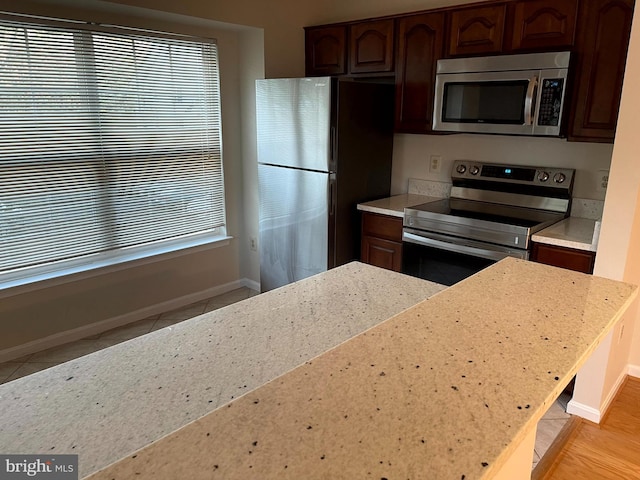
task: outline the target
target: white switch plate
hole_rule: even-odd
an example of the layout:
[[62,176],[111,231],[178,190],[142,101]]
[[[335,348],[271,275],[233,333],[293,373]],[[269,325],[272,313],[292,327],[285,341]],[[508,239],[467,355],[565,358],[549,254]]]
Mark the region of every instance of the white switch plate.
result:
[[431,155],[430,157],[429,170],[430,173],[440,173],[441,169],[441,167],[442,157],[438,155]]

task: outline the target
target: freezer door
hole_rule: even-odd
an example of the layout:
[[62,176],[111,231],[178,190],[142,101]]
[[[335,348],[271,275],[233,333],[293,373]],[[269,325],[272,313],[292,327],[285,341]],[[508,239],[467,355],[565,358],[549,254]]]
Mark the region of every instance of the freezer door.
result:
[[322,171],[329,171],[331,143],[330,121],[331,109],[331,79],[326,76],[317,78],[269,79],[256,81],[258,163],[268,164]]
[[328,230],[329,213],[328,206],[329,174],[267,165],[258,165],[259,189],[260,202],[259,211],[259,238],[261,291],[267,291],[327,270],[328,262]]

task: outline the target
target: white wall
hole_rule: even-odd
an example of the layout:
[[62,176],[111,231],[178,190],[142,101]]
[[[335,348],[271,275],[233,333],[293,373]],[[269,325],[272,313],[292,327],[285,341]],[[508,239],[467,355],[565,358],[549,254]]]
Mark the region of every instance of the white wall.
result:
[[253,281],[256,289],[259,282],[259,255],[257,250],[250,250],[248,243],[250,238],[258,239],[258,196],[256,126],[255,78],[264,78],[265,74],[264,59],[264,37],[262,29],[252,28],[240,33],[240,41],[241,59],[239,63],[241,90],[241,107],[243,139],[242,144],[243,172],[243,198],[242,221],[244,227],[243,234],[240,238],[240,270],[243,277]]
[[[597,169],[609,169],[613,146],[608,144],[578,143],[568,142],[563,139],[557,139],[505,136],[458,134],[454,135],[395,135],[392,180],[392,193],[403,193],[407,191],[407,178],[416,178],[440,181],[450,181],[451,169],[454,160],[465,159],[501,163],[512,163],[518,165],[552,166],[576,169],[574,188],[574,197],[603,200],[605,193],[596,190]],[[442,156],[442,164],[440,173],[429,173],[429,159],[432,154]]]

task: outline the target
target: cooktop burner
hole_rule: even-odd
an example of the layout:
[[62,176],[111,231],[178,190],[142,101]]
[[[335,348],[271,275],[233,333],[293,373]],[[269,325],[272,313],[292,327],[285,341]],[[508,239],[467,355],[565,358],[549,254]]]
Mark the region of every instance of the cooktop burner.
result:
[[[418,210],[422,212],[451,216],[473,220],[479,220],[496,223],[519,226],[529,228],[541,223],[539,219],[527,218],[501,215],[497,213],[491,213],[491,209],[495,207],[488,203],[482,207],[482,211],[475,211],[452,207],[451,203],[449,199],[444,199],[439,201],[431,202],[416,206],[410,208],[413,210]],[[526,215],[525,211],[522,215]]]

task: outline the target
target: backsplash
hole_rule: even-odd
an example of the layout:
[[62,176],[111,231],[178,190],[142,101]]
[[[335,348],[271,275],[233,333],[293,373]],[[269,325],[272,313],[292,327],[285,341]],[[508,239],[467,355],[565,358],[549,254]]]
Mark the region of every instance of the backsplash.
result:
[[[421,179],[445,183],[450,182],[453,161],[462,159],[501,164],[544,166],[576,169],[573,193],[574,197],[604,201],[605,193],[599,180],[600,172],[609,170],[613,146],[609,144],[601,144],[574,142],[568,142],[564,139],[552,138],[461,134],[457,135],[421,135],[397,134],[394,138],[394,150],[391,191],[393,195],[407,192],[407,182],[411,179]],[[442,157],[437,172],[430,169],[432,156]]]
[[443,182],[410,178],[408,182],[408,194],[416,194],[434,197],[447,198],[449,197],[452,184],[447,182]]
[[604,201],[587,199],[573,198],[571,210],[571,216],[596,220],[601,220],[603,212]]

